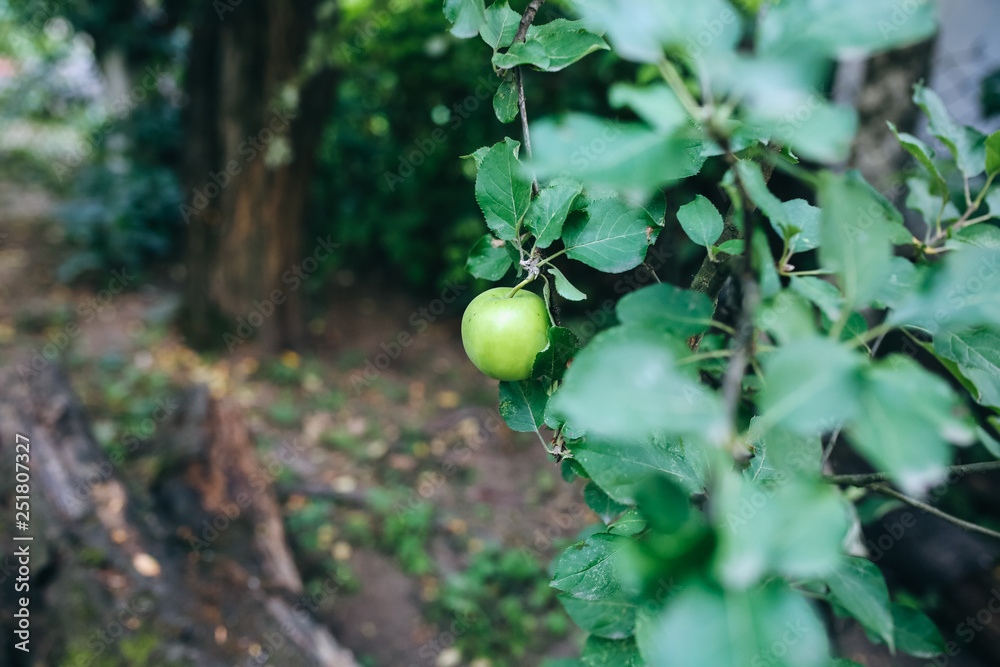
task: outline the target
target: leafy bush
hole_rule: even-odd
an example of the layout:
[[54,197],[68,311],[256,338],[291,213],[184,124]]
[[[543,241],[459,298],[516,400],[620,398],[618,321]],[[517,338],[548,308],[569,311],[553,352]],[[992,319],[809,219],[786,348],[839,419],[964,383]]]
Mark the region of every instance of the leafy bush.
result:
[[[818,93],[841,49],[879,51],[923,40],[935,30],[932,3],[901,4],[887,0],[741,2],[738,8],[722,0],[582,0],[574,4],[582,20],[542,22],[518,34],[522,16],[502,2],[447,0],[443,7],[455,37],[482,37],[492,50],[492,67],[506,78],[493,102],[499,121],[515,121],[521,77],[547,77],[594,52],[609,50],[632,65],[629,76],[609,87],[609,104],[635,113],[635,122],[580,112],[535,121],[521,140],[508,138],[475,151],[475,194],[490,232],[473,249],[468,266],[473,275],[496,282],[514,268],[520,280],[510,294],[540,282],[547,303],[588,299],[565,276],[574,262],[608,274],[628,275],[642,267],[670,212],[689,239],[676,255],[700,245],[707,257],[688,289],[646,280],[615,303],[597,304],[611,325],[582,349],[571,331],[554,326],[528,380],[500,383],[500,412],[514,431],[535,432],[568,477],[588,477],[587,501],[607,524],[565,551],[554,563],[552,583],[570,617],[590,635],[577,665],[673,665],[826,667],[857,664],[833,655],[820,610],[853,617],[890,650],[929,658],[944,651],[943,639],[924,612],[893,599],[881,571],[864,553],[854,501],[876,493],[911,504],[945,481],[957,446],[980,442],[999,458],[1000,368],[1000,231],[992,221],[1000,214],[1000,133],[988,137],[951,121],[939,96],[919,85],[913,99],[930,117],[930,130],[952,154],[946,161],[910,134],[896,134],[922,171],[909,180],[908,207],[923,220],[910,232],[900,211],[857,173],[829,170],[847,158],[858,120],[853,110],[831,104]],[[825,464],[838,441],[868,461],[877,473],[855,476],[831,475]],[[718,169],[720,188],[678,201],[670,190],[666,210],[656,191]],[[810,194],[808,199],[781,201],[768,185],[773,171]],[[964,194],[953,201],[943,173],[947,165],[961,175]],[[733,306],[728,316],[716,308],[724,284]],[[933,372],[916,359],[937,359]]]
[[[463,269],[467,253],[480,234],[475,201],[467,187],[475,172],[470,163],[453,161],[453,155],[468,153],[502,130],[500,122],[483,112],[491,107],[493,93],[502,81],[491,72],[473,67],[478,49],[475,45],[441,33],[446,25],[438,0],[361,0],[343,8],[342,29],[331,52],[341,73],[335,106],[319,147],[319,163],[314,183],[312,223],[315,233],[330,234],[341,244],[334,266],[369,274],[373,266],[415,288],[430,288],[449,280],[469,280]],[[600,85],[606,76],[594,67],[534,91],[536,104],[556,112],[572,102],[589,108],[601,99]]]

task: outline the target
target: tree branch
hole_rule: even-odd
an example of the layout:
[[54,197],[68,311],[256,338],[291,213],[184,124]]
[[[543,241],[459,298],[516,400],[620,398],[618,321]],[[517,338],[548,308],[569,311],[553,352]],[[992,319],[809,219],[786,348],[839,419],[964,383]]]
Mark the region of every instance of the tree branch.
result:
[[742,264],[739,268],[742,301],[737,319],[733,355],[723,377],[722,393],[729,423],[735,426],[743,378],[751,356],[751,352],[754,342],[754,328],[753,317],[760,299],[759,289],[752,263],[752,244],[754,221],[752,202],[738,173],[734,168],[735,184],[741,199],[740,208],[743,212],[743,225],[745,240]]
[[524,41],[526,38],[526,34],[538,11],[545,0],[531,0],[522,17],[517,31],[515,35],[514,42]]
[[[824,481],[842,486],[856,486],[861,487],[870,486],[888,481],[890,477],[885,473],[870,473],[865,474],[831,475],[822,477]],[[962,476],[974,473],[996,471],[1000,470],[1000,460],[987,462],[953,466],[946,468],[948,472]]]
[[[706,257],[702,265],[692,281],[690,289],[707,294],[713,301],[717,300],[725,275],[718,272],[720,264]],[[735,223],[737,211],[735,204],[731,204],[726,216],[723,233],[719,240],[718,244],[731,240],[744,238],[744,235]],[[769,183],[774,171],[774,165],[769,159],[760,164],[765,184]],[[746,205],[744,216],[749,218],[756,210],[756,204],[750,201]],[[749,239],[746,246],[750,245]]]
[[884,484],[870,484],[871,490],[909,505],[968,530],[980,533],[1000,540],[1000,532],[969,522],[949,514],[917,499],[908,496]]
[[[523,83],[522,66],[517,66],[514,71],[518,99],[517,100],[518,108],[521,121],[522,131],[526,156],[530,159],[532,155],[525,96]],[[524,41],[528,30],[540,7],[545,0],[531,0],[522,17],[514,39],[514,43]],[[532,184],[532,196],[537,196],[539,191],[537,179],[533,177]]]

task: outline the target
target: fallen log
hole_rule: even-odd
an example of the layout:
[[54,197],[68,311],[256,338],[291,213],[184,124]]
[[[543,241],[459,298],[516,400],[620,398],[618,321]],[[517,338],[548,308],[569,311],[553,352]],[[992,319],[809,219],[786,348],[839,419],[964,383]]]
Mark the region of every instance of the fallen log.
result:
[[[260,469],[255,449],[237,408],[211,398],[203,388],[190,391],[150,447],[165,462],[151,490],[130,486],[127,464],[114,465],[99,447],[64,372],[53,366],[25,379],[12,370],[0,372],[0,591],[3,633],[0,661],[7,666],[57,664],[68,667],[114,664],[196,664],[204,667],[271,664],[292,666],[357,667],[355,660],[310,613],[311,601],[302,596],[302,582],[287,545],[273,486]],[[15,448],[17,441],[29,441],[31,520],[28,530],[18,530],[14,522]],[[193,549],[183,535],[193,535],[193,523],[204,517],[216,520],[226,516],[226,527],[211,544],[210,552]],[[30,654],[15,648],[14,611],[21,595],[30,595],[31,633]],[[13,544],[30,544],[30,592],[14,594]],[[15,533],[32,541],[14,542]]]

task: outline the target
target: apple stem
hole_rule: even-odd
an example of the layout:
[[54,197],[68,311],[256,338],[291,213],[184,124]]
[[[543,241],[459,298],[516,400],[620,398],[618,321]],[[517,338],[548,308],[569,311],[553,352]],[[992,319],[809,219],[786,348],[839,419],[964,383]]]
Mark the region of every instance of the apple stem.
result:
[[506,298],[511,298],[521,289],[534,280],[535,276],[530,276],[513,288]]

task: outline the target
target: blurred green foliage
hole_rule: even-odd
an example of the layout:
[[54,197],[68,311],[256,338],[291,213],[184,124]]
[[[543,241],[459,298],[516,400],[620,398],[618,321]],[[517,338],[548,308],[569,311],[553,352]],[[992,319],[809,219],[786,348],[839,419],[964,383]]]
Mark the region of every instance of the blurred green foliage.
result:
[[427,606],[428,619],[439,624],[440,628],[454,636],[454,644],[462,653],[466,662],[476,658],[489,658],[494,667],[520,665],[525,656],[544,652],[556,638],[564,636],[569,630],[569,620],[559,606],[554,591],[548,586],[548,574],[536,557],[527,551],[506,550],[493,544],[473,555],[466,569],[447,578],[437,598]]
[[[519,128],[497,122],[492,109],[492,95],[502,81],[489,71],[489,56],[474,44],[449,35],[439,0],[353,0],[340,4],[335,34],[323,34],[311,50],[303,71],[329,65],[339,72],[334,104],[317,152],[307,235],[332,235],[341,246],[326,270],[349,269],[364,277],[377,274],[419,290],[469,278],[464,267],[468,251],[481,235],[481,217],[469,186],[476,175],[472,161],[455,159],[500,136],[519,134]],[[62,139],[50,149],[30,148],[50,175],[53,184],[67,189],[72,201],[59,212],[76,252],[63,267],[60,278],[67,281],[112,268],[149,269],[179,260],[183,239],[178,180],[184,143],[181,109],[189,34],[183,15],[165,17],[154,11],[126,11],[111,1],[75,4],[31,22],[32,3],[19,0],[0,0],[0,53],[18,64],[18,73],[5,85],[0,82],[0,115]],[[569,109],[606,113],[603,91],[621,64],[600,54],[558,77],[540,74],[525,78],[534,118]],[[99,77],[107,77],[111,49],[124,54],[133,87],[123,99],[107,99]],[[559,2],[544,5],[544,20],[563,16]],[[312,279],[309,291],[314,292],[331,277],[320,271]],[[0,143],[0,153],[9,158],[11,149]],[[147,73],[159,75],[151,86]]]

